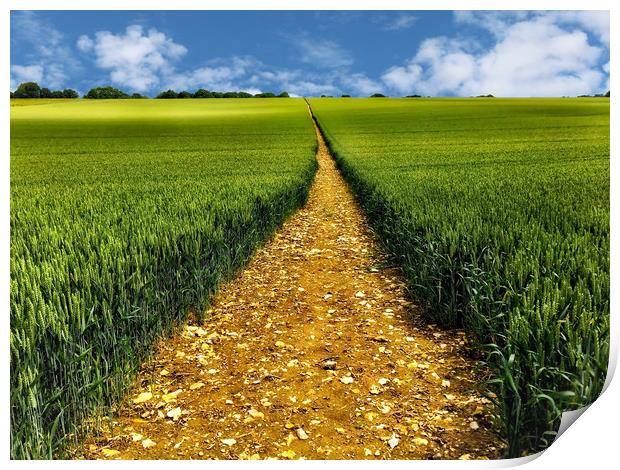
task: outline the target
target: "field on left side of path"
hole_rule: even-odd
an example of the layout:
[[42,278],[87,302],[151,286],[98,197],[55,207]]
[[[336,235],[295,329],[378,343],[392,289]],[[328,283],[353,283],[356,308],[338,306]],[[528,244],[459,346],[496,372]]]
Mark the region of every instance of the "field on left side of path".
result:
[[228,278],[247,261],[252,253],[306,198],[316,168],[315,137],[305,103],[301,99],[229,100],[142,100],[68,101],[37,103],[16,102],[11,108],[11,330],[11,457],[16,458],[43,458],[57,456],[68,439],[85,420],[104,411],[119,398],[156,340],[184,320],[190,308],[200,313],[221,281]]

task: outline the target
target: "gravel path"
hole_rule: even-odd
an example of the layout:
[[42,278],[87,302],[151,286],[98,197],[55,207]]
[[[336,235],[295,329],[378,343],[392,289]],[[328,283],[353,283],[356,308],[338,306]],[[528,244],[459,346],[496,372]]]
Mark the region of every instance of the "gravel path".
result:
[[143,367],[130,400],[113,416],[113,428],[88,437],[82,457],[117,459],[363,459],[498,458],[502,445],[492,434],[487,401],[475,390],[480,377],[467,353],[464,333],[444,330],[420,320],[416,307],[407,300],[405,285],[397,269],[384,267],[363,215],[337,169],[317,129],[319,169],[306,206],[297,212],[253,259],[245,270],[218,293],[204,323],[189,325],[176,337],[162,341],[153,359]]

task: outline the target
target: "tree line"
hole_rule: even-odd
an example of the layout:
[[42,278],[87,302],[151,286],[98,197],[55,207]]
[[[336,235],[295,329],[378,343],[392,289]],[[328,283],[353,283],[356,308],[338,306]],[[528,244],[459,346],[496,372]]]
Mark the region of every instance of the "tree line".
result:
[[193,93],[186,91],[177,92],[174,90],[169,89],[160,93],[156,97],[156,99],[173,99],[196,98],[271,98],[275,97],[286,98],[290,97],[288,92],[284,91],[277,95],[275,93],[269,92],[253,94],[242,91],[233,91],[223,92],[211,91],[204,89],[199,89]]
[[[211,91],[201,88],[194,92],[184,91],[176,92],[175,90],[169,89],[158,94],[155,98],[160,99],[210,98],[271,98],[275,97],[288,98],[289,96],[288,92],[284,91],[277,95],[271,92],[267,92],[254,94],[242,91],[233,91],[223,92]],[[56,90],[53,91],[48,88],[41,87],[35,82],[26,82],[20,84],[15,91],[11,91],[10,98],[79,98],[78,92],[72,89]],[[129,94],[119,89],[109,86],[91,88],[83,97],[87,99],[143,99],[149,97],[138,93]],[[581,95],[578,97],[610,97],[610,91],[604,94],[590,95]],[[369,96],[372,98],[382,98],[387,96],[380,93],[375,93]],[[406,96],[408,98],[418,98],[422,96],[415,94]],[[477,97],[494,97],[489,93],[488,95],[480,95]],[[331,98],[331,95],[321,95],[321,98]],[[346,98],[351,96],[344,93],[341,97]]]
[[45,98],[49,99],[58,98],[79,98],[78,92],[72,89],[68,88],[61,90],[51,90],[45,87],[41,87],[35,82],[26,82],[20,84],[15,91],[11,91],[10,98]]
[[[244,91],[233,91],[223,92],[211,91],[201,88],[194,92],[184,91],[179,92],[169,89],[158,94],[155,98],[160,99],[206,98],[270,98],[274,97],[289,98],[288,92],[284,91],[277,95],[272,92],[268,92],[252,94]],[[74,89],[68,89],[52,91],[47,88],[41,88],[37,82],[26,82],[20,84],[15,91],[11,91],[10,98],[79,98],[79,94]],[[83,97],[87,99],[138,99],[149,98],[147,96],[136,93],[129,94],[122,90],[109,86],[91,88]]]

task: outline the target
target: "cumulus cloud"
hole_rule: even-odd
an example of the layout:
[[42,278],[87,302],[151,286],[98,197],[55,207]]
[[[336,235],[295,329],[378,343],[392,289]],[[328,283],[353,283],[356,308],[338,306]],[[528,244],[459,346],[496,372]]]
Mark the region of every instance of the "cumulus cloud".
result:
[[159,84],[161,75],[170,75],[173,70],[172,63],[184,55],[188,51],[185,47],[176,43],[169,37],[153,28],[146,31],[139,25],[131,25],[126,28],[124,34],[114,34],[108,31],[101,31],[96,33],[94,39],[87,36],[81,36],[77,42],[77,47],[84,52],[94,52],[96,65],[101,68],[110,71],[110,80],[117,85],[126,86],[137,91],[145,91]]
[[610,19],[608,11],[559,11],[557,12],[549,12],[543,15],[547,17],[551,21],[555,21],[569,25],[573,25],[581,27],[594,36],[603,44],[609,48],[610,42]]
[[381,76],[384,82],[402,93],[409,93],[417,90],[425,94],[436,94],[452,90],[462,91],[463,85],[474,78],[476,63],[475,57],[461,50],[460,42],[441,37],[424,41],[415,57],[403,66],[390,68]]
[[457,21],[470,23],[479,20],[482,27],[490,31],[496,38],[494,43],[489,49],[483,49],[479,44],[443,37],[427,39],[422,43],[415,56],[402,65],[393,67],[385,71],[381,78],[386,85],[401,93],[473,95],[490,93],[501,96],[551,96],[588,94],[598,92],[605,82],[605,76],[597,65],[604,51],[604,47],[591,44],[587,33],[574,27],[568,28],[565,20],[556,20],[546,15],[533,15],[526,18],[511,16],[512,12],[483,14],[479,12],[460,12],[455,15]]
[[350,75],[345,75],[340,78],[340,81],[346,90],[355,93],[353,94],[368,95],[383,92],[384,90],[384,84],[372,79],[361,73],[354,73]]
[[29,48],[30,63],[26,65],[20,64],[11,65],[11,90],[15,88],[21,81],[36,81],[44,87],[59,88],[66,84],[68,76],[80,69],[80,64],[67,44],[62,33],[55,29],[52,24],[38,16],[35,12],[27,11],[16,12],[11,18],[12,25],[12,36],[24,46]]
[[408,93],[414,90],[423,73],[423,67],[414,61],[410,61],[402,66],[394,66],[387,70],[381,77],[387,86],[396,90],[401,93]]
[[94,45],[94,41],[89,37],[87,35],[83,35],[78,38],[76,45],[79,50],[83,52],[89,52],[93,49]]
[[602,91],[603,91],[606,89],[608,92],[610,89],[610,76],[609,78],[610,70],[610,62],[608,62],[602,66],[602,68],[607,75],[604,88]]
[[13,91],[18,83],[32,81],[37,82],[41,82],[43,77],[43,67],[40,65],[33,65],[27,66],[15,65],[11,65],[11,83]]
[[595,37],[600,43],[608,47],[610,39],[610,20],[608,11],[583,10],[582,11],[454,11],[454,18],[457,23],[470,24],[487,30],[498,37],[502,37],[513,23],[527,20],[555,24],[566,27],[578,27]]

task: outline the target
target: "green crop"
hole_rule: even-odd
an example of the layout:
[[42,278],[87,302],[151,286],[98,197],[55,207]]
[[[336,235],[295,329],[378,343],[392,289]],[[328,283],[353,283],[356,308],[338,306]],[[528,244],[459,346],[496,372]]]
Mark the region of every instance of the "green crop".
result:
[[443,324],[464,326],[475,334],[494,376],[490,384],[497,397],[498,413],[511,457],[548,447],[557,429],[561,412],[591,403],[599,394],[605,381],[609,351],[609,202],[610,180],[609,99],[589,99],[369,99],[360,100],[316,99],[309,102],[346,178],[352,184],[374,227],[390,253],[402,264],[412,291],[430,318]]
[[11,108],[11,325],[10,329],[11,385],[11,457],[16,458],[41,458],[58,456],[70,435],[77,435],[81,423],[87,418],[105,413],[120,398],[155,341],[185,319],[190,308],[199,315],[221,281],[231,277],[248,259],[252,253],[306,198],[315,170],[315,137],[304,101],[289,99],[265,100],[102,101],[38,102],[36,107],[14,99]]

